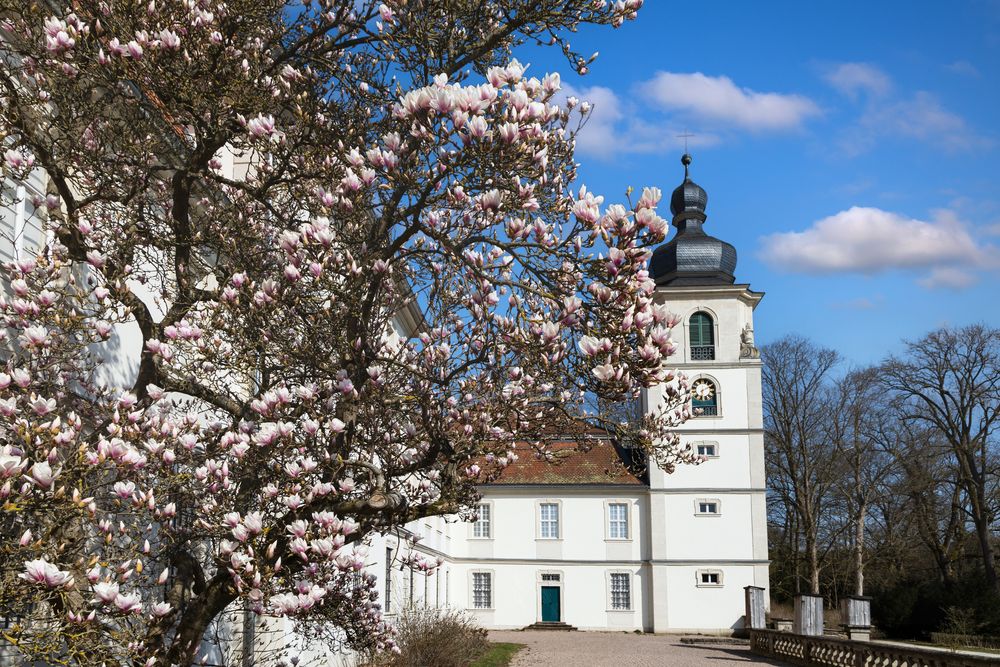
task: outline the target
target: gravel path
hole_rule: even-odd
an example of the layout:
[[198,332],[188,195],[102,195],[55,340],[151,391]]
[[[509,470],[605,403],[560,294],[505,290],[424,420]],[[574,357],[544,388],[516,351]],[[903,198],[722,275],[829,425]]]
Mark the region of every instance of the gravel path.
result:
[[749,648],[741,645],[682,645],[679,636],[602,632],[516,631],[493,631],[488,634],[491,641],[519,643],[528,645],[515,658],[512,667],[723,667],[727,664],[752,665],[782,665],[750,654]]

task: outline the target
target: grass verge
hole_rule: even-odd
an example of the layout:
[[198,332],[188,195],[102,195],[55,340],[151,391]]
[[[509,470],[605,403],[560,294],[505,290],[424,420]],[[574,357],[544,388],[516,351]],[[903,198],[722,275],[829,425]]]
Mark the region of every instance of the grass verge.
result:
[[497,643],[491,642],[487,651],[479,658],[470,665],[470,667],[507,667],[511,662],[516,653],[525,647],[525,644],[511,643]]

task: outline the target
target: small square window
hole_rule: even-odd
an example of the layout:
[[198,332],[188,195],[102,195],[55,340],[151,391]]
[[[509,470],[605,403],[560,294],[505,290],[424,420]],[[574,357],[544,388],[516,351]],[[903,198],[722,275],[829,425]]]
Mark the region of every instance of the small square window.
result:
[[723,584],[723,573],[719,570],[698,570],[696,574],[696,585],[699,587],[721,587]]
[[697,455],[708,458],[713,458],[718,457],[718,445],[714,442],[700,442],[696,444],[696,451]]
[[695,502],[695,514],[701,516],[717,516],[721,515],[721,504],[719,500],[715,499],[697,499]]

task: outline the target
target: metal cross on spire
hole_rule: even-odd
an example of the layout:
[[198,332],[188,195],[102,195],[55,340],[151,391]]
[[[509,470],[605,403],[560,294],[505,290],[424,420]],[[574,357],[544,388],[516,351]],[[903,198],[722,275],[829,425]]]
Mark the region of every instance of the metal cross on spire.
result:
[[689,179],[689,170],[688,168],[691,162],[691,157],[688,151],[688,139],[696,135],[689,133],[686,128],[683,133],[675,136],[684,139],[684,143],[685,151],[682,157],[681,161],[684,166],[685,172],[685,180]]
[[688,139],[697,135],[688,132],[686,128],[683,133],[675,136],[684,139],[684,149],[685,154],[688,153]]

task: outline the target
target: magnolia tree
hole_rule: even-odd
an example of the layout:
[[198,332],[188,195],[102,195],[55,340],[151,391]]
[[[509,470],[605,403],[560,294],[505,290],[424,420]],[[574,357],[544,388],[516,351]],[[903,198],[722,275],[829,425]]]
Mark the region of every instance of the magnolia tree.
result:
[[[666,468],[690,459],[669,429],[687,416],[687,383],[666,368],[675,318],[655,302],[646,262],[668,226],[656,212],[661,193],[647,188],[637,201],[610,205],[577,183],[572,139],[588,109],[571,98],[559,104],[559,74],[534,75],[510,56],[521,43],[555,44],[580,73],[589,65],[562,36],[587,23],[618,25],[634,16],[642,1],[388,0],[381,5],[355,0],[189,0],[34,2],[1,0],[3,176],[16,182],[41,171],[49,190],[33,202],[50,235],[40,251],[4,267],[0,361],[0,612],[10,623],[3,636],[24,656],[80,664],[190,664],[209,625],[229,606],[338,628],[355,647],[391,647],[373,576],[359,576],[370,537],[424,516],[468,512],[477,488],[513,460],[514,442],[533,442],[544,457],[543,430],[567,435],[603,424]],[[630,399],[654,383],[666,383],[669,403],[635,423],[610,425],[594,405]]]

